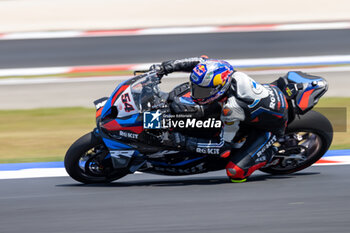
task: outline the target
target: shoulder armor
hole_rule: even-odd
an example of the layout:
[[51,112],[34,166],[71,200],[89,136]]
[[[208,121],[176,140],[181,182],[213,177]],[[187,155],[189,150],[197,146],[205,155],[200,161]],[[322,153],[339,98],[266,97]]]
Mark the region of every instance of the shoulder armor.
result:
[[261,99],[266,97],[269,95],[268,92],[264,86],[254,80],[244,73],[240,72],[236,72],[233,74],[233,78],[236,82],[236,94],[238,98],[250,104],[251,103],[255,100],[257,99]]

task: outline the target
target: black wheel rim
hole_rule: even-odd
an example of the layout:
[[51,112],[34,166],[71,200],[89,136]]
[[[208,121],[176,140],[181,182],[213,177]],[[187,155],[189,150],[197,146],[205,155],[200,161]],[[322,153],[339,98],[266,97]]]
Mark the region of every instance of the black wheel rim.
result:
[[81,156],[77,162],[78,162],[78,168],[82,176],[84,176],[89,179],[96,180],[96,179],[101,180],[105,179],[106,174],[105,172],[105,168],[100,161],[107,155],[108,151],[103,144],[102,144],[95,146],[87,151]]
[[284,137],[280,138],[278,142],[274,144],[278,149],[278,152],[271,163],[277,165],[268,166],[274,170],[283,172],[284,171],[288,171],[302,166],[314,160],[318,156],[319,152],[322,148],[322,141],[321,137],[317,134],[313,132],[302,131],[300,132],[295,132],[287,133]]

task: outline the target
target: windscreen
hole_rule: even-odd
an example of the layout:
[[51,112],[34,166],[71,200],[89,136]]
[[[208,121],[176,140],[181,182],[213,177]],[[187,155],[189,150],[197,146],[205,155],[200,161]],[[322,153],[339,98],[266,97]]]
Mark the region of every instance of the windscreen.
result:
[[122,118],[130,116],[142,112],[149,111],[155,106],[162,100],[159,96],[159,91],[158,84],[160,83],[158,78],[155,72],[148,72],[141,75],[133,77],[130,79],[120,83],[111,96],[110,96],[105,105],[102,112],[102,119],[114,112],[117,115],[112,118]]
[[157,103],[161,102],[161,99],[159,95],[159,89],[158,85],[159,83],[158,79],[155,75],[151,73],[135,82],[135,83],[131,85],[131,92],[136,105],[137,106],[138,106],[140,112],[150,111]]

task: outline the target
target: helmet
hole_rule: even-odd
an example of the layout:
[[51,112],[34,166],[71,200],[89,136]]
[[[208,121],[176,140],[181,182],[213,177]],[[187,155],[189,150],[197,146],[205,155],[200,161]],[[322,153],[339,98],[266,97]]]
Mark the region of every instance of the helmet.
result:
[[220,60],[206,60],[198,64],[192,71],[190,76],[191,94],[193,101],[199,104],[205,104],[210,103],[222,97],[229,88],[234,70],[232,66],[228,62]]

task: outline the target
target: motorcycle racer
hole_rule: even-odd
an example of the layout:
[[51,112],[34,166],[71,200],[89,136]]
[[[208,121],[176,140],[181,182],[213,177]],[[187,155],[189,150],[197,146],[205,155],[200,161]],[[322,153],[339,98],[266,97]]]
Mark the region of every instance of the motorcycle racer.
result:
[[[189,151],[206,154],[213,151],[219,156],[223,158],[230,158],[225,171],[232,182],[244,182],[254,172],[270,162],[274,153],[274,148],[272,145],[276,140],[277,136],[283,135],[288,119],[287,109],[288,107],[287,102],[282,92],[275,85],[262,85],[252,79],[247,75],[234,69],[232,65],[225,61],[219,60],[209,59],[205,57],[197,57],[178,60],[172,60],[163,62],[159,65],[153,65],[150,69],[155,69],[160,77],[175,72],[190,72],[190,82],[191,96],[194,102],[200,105],[206,105],[217,102],[221,105],[221,120],[224,124],[220,140],[210,140],[185,136],[179,133],[174,133],[171,141],[177,145],[185,148]],[[236,137],[241,123],[248,126],[248,131],[246,136],[243,141],[237,141],[240,137]]]

